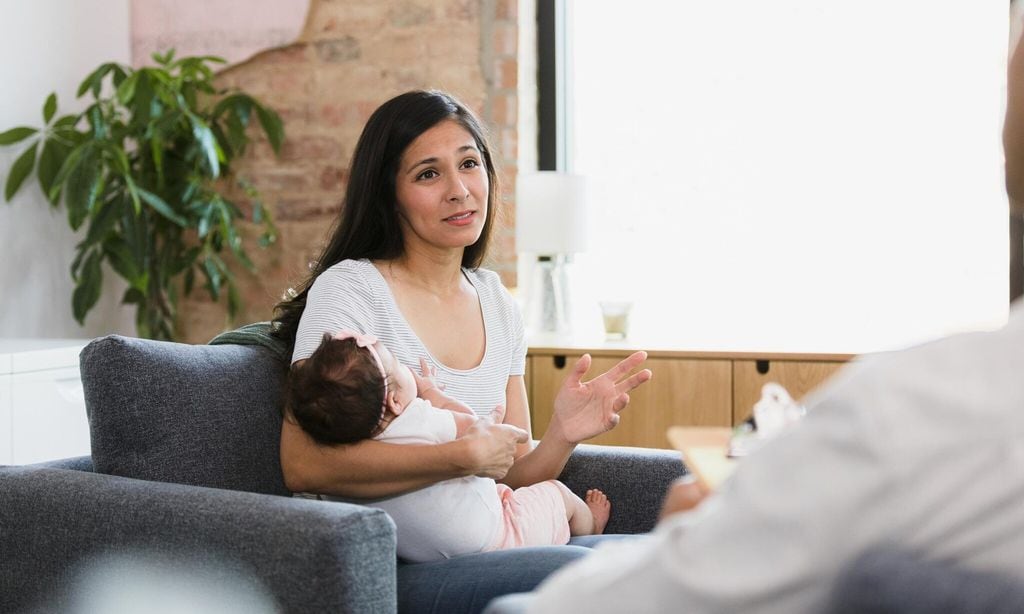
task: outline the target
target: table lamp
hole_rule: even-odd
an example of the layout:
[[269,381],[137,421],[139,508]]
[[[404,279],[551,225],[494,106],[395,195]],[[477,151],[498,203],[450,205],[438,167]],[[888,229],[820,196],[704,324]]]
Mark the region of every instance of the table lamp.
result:
[[516,239],[518,252],[537,257],[528,289],[526,323],[530,332],[561,333],[570,331],[570,306],[567,265],[573,254],[586,250],[586,231],[585,182],[583,177],[556,171],[519,173],[517,178]]

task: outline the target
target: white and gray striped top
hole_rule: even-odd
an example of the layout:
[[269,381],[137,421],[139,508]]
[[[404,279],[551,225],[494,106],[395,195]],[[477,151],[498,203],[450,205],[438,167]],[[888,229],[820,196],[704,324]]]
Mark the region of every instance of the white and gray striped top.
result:
[[315,281],[309,291],[305,309],[298,328],[292,362],[309,357],[320,343],[324,332],[348,329],[376,335],[402,363],[419,372],[419,359],[422,355],[437,371],[437,380],[445,384],[445,393],[467,404],[480,416],[487,416],[497,405],[506,403],[505,393],[509,377],[523,375],[525,371],[526,339],[522,318],[517,306],[494,271],[463,269],[466,277],[476,288],[484,318],[486,345],[484,357],[479,365],[469,370],[452,369],[436,360],[425,347],[400,312],[386,281],[372,263],[365,260],[344,260],[324,271]]

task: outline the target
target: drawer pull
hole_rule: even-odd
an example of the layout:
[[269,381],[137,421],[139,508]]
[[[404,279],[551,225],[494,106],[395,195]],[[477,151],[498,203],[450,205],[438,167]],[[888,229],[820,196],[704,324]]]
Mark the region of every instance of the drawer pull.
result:
[[770,369],[770,362],[767,360],[756,360],[756,370],[759,374],[764,375],[768,373]]

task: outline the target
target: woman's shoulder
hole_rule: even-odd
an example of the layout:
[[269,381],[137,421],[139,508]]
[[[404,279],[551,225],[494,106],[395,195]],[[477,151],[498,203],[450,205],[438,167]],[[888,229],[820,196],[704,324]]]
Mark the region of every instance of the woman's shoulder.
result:
[[356,285],[361,286],[368,285],[369,275],[373,266],[368,260],[357,260],[349,259],[340,261],[322,271],[314,281],[314,285],[325,286],[335,286],[339,285],[348,286]]
[[321,273],[321,277],[326,274],[335,275],[352,275],[354,274],[362,276],[366,274],[369,268],[373,268],[373,264],[367,259],[345,259],[334,264],[326,269]]
[[329,267],[320,273],[314,281],[310,290],[310,298],[321,297],[333,302],[343,298],[347,301],[357,298],[370,301],[376,293],[372,281],[373,265],[367,260],[343,260]]
[[488,301],[492,303],[496,303],[503,306],[508,310],[514,311],[517,309],[515,299],[503,284],[500,275],[492,270],[481,268],[475,269],[465,269],[467,275],[471,277],[478,290],[482,290],[482,300]]
[[509,294],[502,282],[499,274],[491,270],[483,268],[464,268],[465,274],[471,278],[476,286],[481,286],[493,291],[504,294]]

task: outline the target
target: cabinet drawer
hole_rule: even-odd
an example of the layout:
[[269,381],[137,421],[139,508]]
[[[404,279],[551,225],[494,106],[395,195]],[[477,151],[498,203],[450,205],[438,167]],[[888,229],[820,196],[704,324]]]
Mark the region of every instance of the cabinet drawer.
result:
[[761,398],[761,389],[765,383],[774,382],[784,386],[792,397],[798,401],[846,364],[841,361],[799,361],[777,360],[735,360],[733,364],[734,423],[738,424],[751,416],[753,405]]
[[[664,434],[671,425],[729,426],[732,420],[732,369],[730,360],[676,359],[650,358],[645,364],[653,373],[652,380],[630,393],[631,403],[621,415],[621,421],[615,429],[587,442],[595,444],[671,448]],[[527,388],[530,393],[531,417],[534,437],[540,437],[546,430],[550,421],[554,398],[562,383],[581,354],[531,356],[529,360]],[[594,377],[615,365],[624,357],[594,357],[588,377]]]

